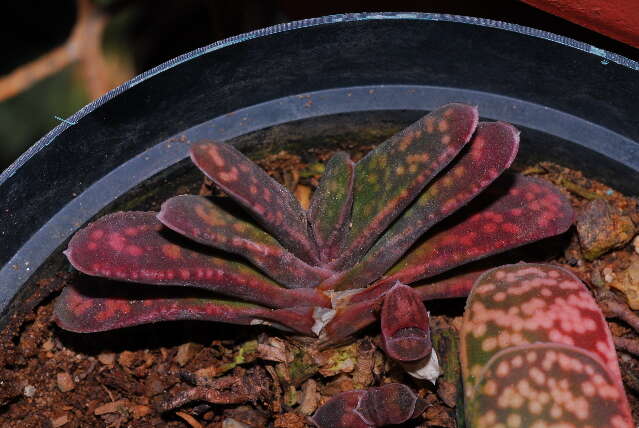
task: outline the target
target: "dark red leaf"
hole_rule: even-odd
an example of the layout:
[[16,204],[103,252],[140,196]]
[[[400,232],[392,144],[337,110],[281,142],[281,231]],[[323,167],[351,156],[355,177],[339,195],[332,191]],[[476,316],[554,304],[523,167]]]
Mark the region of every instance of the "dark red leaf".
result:
[[418,397],[408,386],[397,383],[391,383],[378,387],[368,388],[365,394],[358,404],[356,411],[367,421],[373,426],[379,427],[400,424],[412,418],[417,417],[424,411],[427,405],[425,401]]
[[432,112],[395,135],[372,151],[356,164],[355,168],[354,191],[351,226],[345,239],[345,244],[339,260],[333,265],[337,270],[342,270],[351,266],[360,259],[391,222],[415,199],[430,180],[452,160],[469,140],[477,125],[478,115],[476,107],[460,104],[448,104]]
[[421,300],[425,301],[454,298],[467,297],[471,290],[476,279],[486,271],[483,268],[478,270],[473,270],[444,279],[427,284],[413,287],[415,291],[419,294]]
[[332,157],[327,164],[319,184],[312,197],[308,215],[315,239],[319,247],[322,261],[326,263],[334,259],[338,255],[344,235],[350,219],[353,197],[354,164],[347,153],[337,152]]
[[418,293],[410,287],[397,282],[384,296],[381,314],[381,327],[383,346],[388,356],[398,361],[407,362],[420,360],[430,355],[432,348],[429,325],[429,317],[424,305],[420,299]]
[[321,407],[315,413],[312,420],[318,428],[369,428],[380,427],[391,424],[399,424],[422,414],[426,407],[426,402],[420,398],[407,386],[396,383],[391,383],[380,387],[343,392],[331,398]]
[[324,347],[333,344],[339,343],[350,337],[355,333],[376,321],[382,304],[382,299],[379,298],[337,308],[334,316],[323,329],[320,335],[320,344]]
[[338,290],[364,287],[380,277],[398,260],[404,255],[420,236],[434,225],[467,203],[482,191],[509,167],[516,155],[519,143],[519,131],[509,124],[498,122],[493,123],[480,123],[470,144],[455,161],[453,165],[437,177],[416,200],[391,226],[373,246],[361,261],[348,271],[336,275],[325,282],[322,288],[330,284],[330,288]]
[[452,217],[427,235],[424,240],[408,252],[383,278],[384,282],[400,282],[409,283],[447,271],[455,267],[529,243],[565,232],[572,224],[574,215],[569,201],[552,185],[544,180],[520,175],[506,175],[499,179],[458,215]]
[[329,399],[324,405],[319,408],[311,419],[317,428],[371,428],[371,425],[364,421],[360,415],[354,411],[361,398],[366,392],[362,390],[354,390],[341,393]]
[[311,266],[296,257],[281,246],[277,240],[261,229],[250,222],[238,218],[206,198],[192,195],[183,195],[171,198],[162,205],[158,218],[165,226],[197,242],[245,257],[277,282],[290,288],[313,287],[330,274],[325,270]]
[[[321,337],[323,346],[341,342],[363,328],[371,324],[377,320],[384,295],[392,288],[393,284],[389,282],[375,284],[357,293],[344,298],[336,306],[336,314],[325,327]],[[471,289],[474,282],[485,270],[469,272],[434,282],[414,288],[422,301],[446,298],[463,297],[467,296]]]
[[308,335],[312,335],[313,317],[313,308],[309,307],[276,310],[243,302],[203,297],[198,298],[178,296],[159,297],[156,289],[154,293],[148,293],[143,297],[128,290],[128,296],[118,296],[111,284],[102,284],[109,287],[92,286],[90,290],[80,290],[73,286],[66,287],[56,301],[54,315],[56,322],[60,327],[73,332],[85,333],[111,330],[126,327],[163,321],[182,320],[200,320],[249,325],[275,323]]
[[294,254],[310,264],[318,264],[319,258],[317,246],[310,236],[306,215],[296,198],[283,186],[270,177],[267,173],[229,144],[214,142],[201,142],[191,146],[191,157],[193,162],[226,193],[249,211],[260,224]]
[[79,232],[73,237],[65,254],[75,268],[86,274],[124,281],[161,285],[175,285],[202,288],[271,307],[316,306],[330,306],[330,299],[315,289],[285,289],[247,265],[240,262],[214,256],[198,249],[187,248],[184,243],[175,240],[174,232],[163,228],[153,212],[121,212],[102,217]]

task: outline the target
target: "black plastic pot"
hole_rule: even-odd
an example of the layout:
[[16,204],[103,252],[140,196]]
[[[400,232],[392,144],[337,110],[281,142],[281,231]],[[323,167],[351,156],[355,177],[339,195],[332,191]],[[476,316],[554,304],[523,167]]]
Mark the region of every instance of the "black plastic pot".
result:
[[249,152],[283,147],[303,154],[308,145],[347,141],[375,142],[429,110],[450,100],[478,104],[483,118],[509,121],[523,129],[519,161],[525,163],[545,159],[578,169],[631,195],[639,190],[639,63],[564,37],[514,25],[468,17],[411,13],[387,13],[331,16],[285,24],[234,37],[185,54],[143,74],[88,105],[47,134],[0,176],[0,313],[0,326],[32,291],[34,280],[51,257],[77,229],[97,214],[122,200],[123,195],[139,185],[148,190],[151,177],[178,177],[189,142],[204,138],[234,141]]

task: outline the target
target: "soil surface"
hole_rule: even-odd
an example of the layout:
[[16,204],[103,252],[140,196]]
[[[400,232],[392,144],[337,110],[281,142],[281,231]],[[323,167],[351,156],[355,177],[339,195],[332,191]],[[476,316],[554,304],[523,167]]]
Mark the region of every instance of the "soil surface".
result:
[[[16,315],[0,339],[0,427],[206,427],[210,428],[277,427],[300,428],[309,426],[306,417],[331,396],[342,391],[395,381],[406,383],[430,404],[425,413],[405,426],[456,428],[457,383],[441,377],[437,386],[410,378],[400,367],[385,358],[379,347],[378,327],[374,326],[361,333],[355,342],[336,348],[321,351],[314,348],[312,339],[298,337],[267,329],[192,322],[166,323],[105,333],[80,335],[59,330],[52,321],[53,299],[66,284],[88,279],[76,273],[66,271],[40,282],[39,292],[31,300],[40,302],[33,311]],[[637,201],[571,170],[550,163],[543,163],[526,169],[523,174],[535,175],[553,182],[568,194],[578,214],[576,225],[565,236],[519,250],[512,258],[557,263],[573,271],[588,285],[609,316],[609,325],[618,346],[620,364],[635,420],[639,420],[639,375],[637,355],[639,344],[637,333],[631,326],[634,314],[625,302],[639,310],[639,239],[635,239],[639,216]],[[305,207],[322,171],[328,153],[314,153],[317,162],[303,162],[299,156],[282,153],[261,160],[261,166],[292,190]],[[457,361],[454,346],[465,299],[429,303],[434,342],[442,360]],[[200,194],[209,194],[214,191],[206,181],[200,188]],[[446,369],[455,374],[455,363]],[[209,404],[217,398],[225,403]]]

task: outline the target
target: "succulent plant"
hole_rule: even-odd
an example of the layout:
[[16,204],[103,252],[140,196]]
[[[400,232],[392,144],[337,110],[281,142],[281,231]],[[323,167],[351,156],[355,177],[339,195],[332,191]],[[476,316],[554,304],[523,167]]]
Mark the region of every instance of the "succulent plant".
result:
[[[292,194],[234,147],[220,142],[202,142],[191,145],[191,159],[229,198],[212,198],[184,195],[166,200],[159,212],[120,212],[102,217],[75,234],[65,254],[74,267],[85,274],[132,283],[172,286],[163,288],[102,283],[68,286],[56,302],[55,318],[62,328],[77,332],[94,332],[166,320],[197,319],[239,324],[266,324],[308,335],[318,335],[322,346],[340,342],[381,317],[383,345],[390,358],[404,362],[428,359],[431,352],[428,315],[422,300],[466,296],[479,272],[472,272],[414,287],[406,285],[450,271],[455,267],[525,244],[564,232],[572,224],[573,210],[559,191],[543,180],[512,174],[502,175],[514,159],[519,145],[519,131],[504,122],[478,123],[478,109],[464,104],[450,104],[440,107],[387,140],[354,164],[343,151],[333,155],[306,212]],[[239,204],[250,215],[246,216],[236,210]]]
[[471,427],[528,427],[543,426],[632,428],[633,424],[623,386],[612,337],[601,310],[585,286],[573,274],[557,266],[521,263],[496,268],[485,273],[477,279],[468,299],[461,335],[461,356],[467,421]]

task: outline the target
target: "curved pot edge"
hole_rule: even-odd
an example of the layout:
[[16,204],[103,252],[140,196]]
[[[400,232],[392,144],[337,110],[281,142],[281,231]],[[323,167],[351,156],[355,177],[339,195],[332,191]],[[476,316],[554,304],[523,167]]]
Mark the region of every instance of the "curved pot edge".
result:
[[55,140],[56,137],[70,127],[75,125],[85,116],[125,91],[146,80],[160,73],[170,69],[182,63],[214,51],[246,41],[254,38],[326,24],[372,20],[411,20],[442,21],[467,24],[504,30],[547,40],[583,51],[634,70],[639,71],[639,63],[628,58],[567,37],[529,27],[489,19],[445,14],[413,12],[368,12],[360,13],[339,14],[301,20],[267,27],[227,38],[197,49],[179,56],[138,75],[83,107],[67,119],[62,119],[61,123],[40,139],[0,174],[0,186],[10,179],[16,171],[40,150]]

